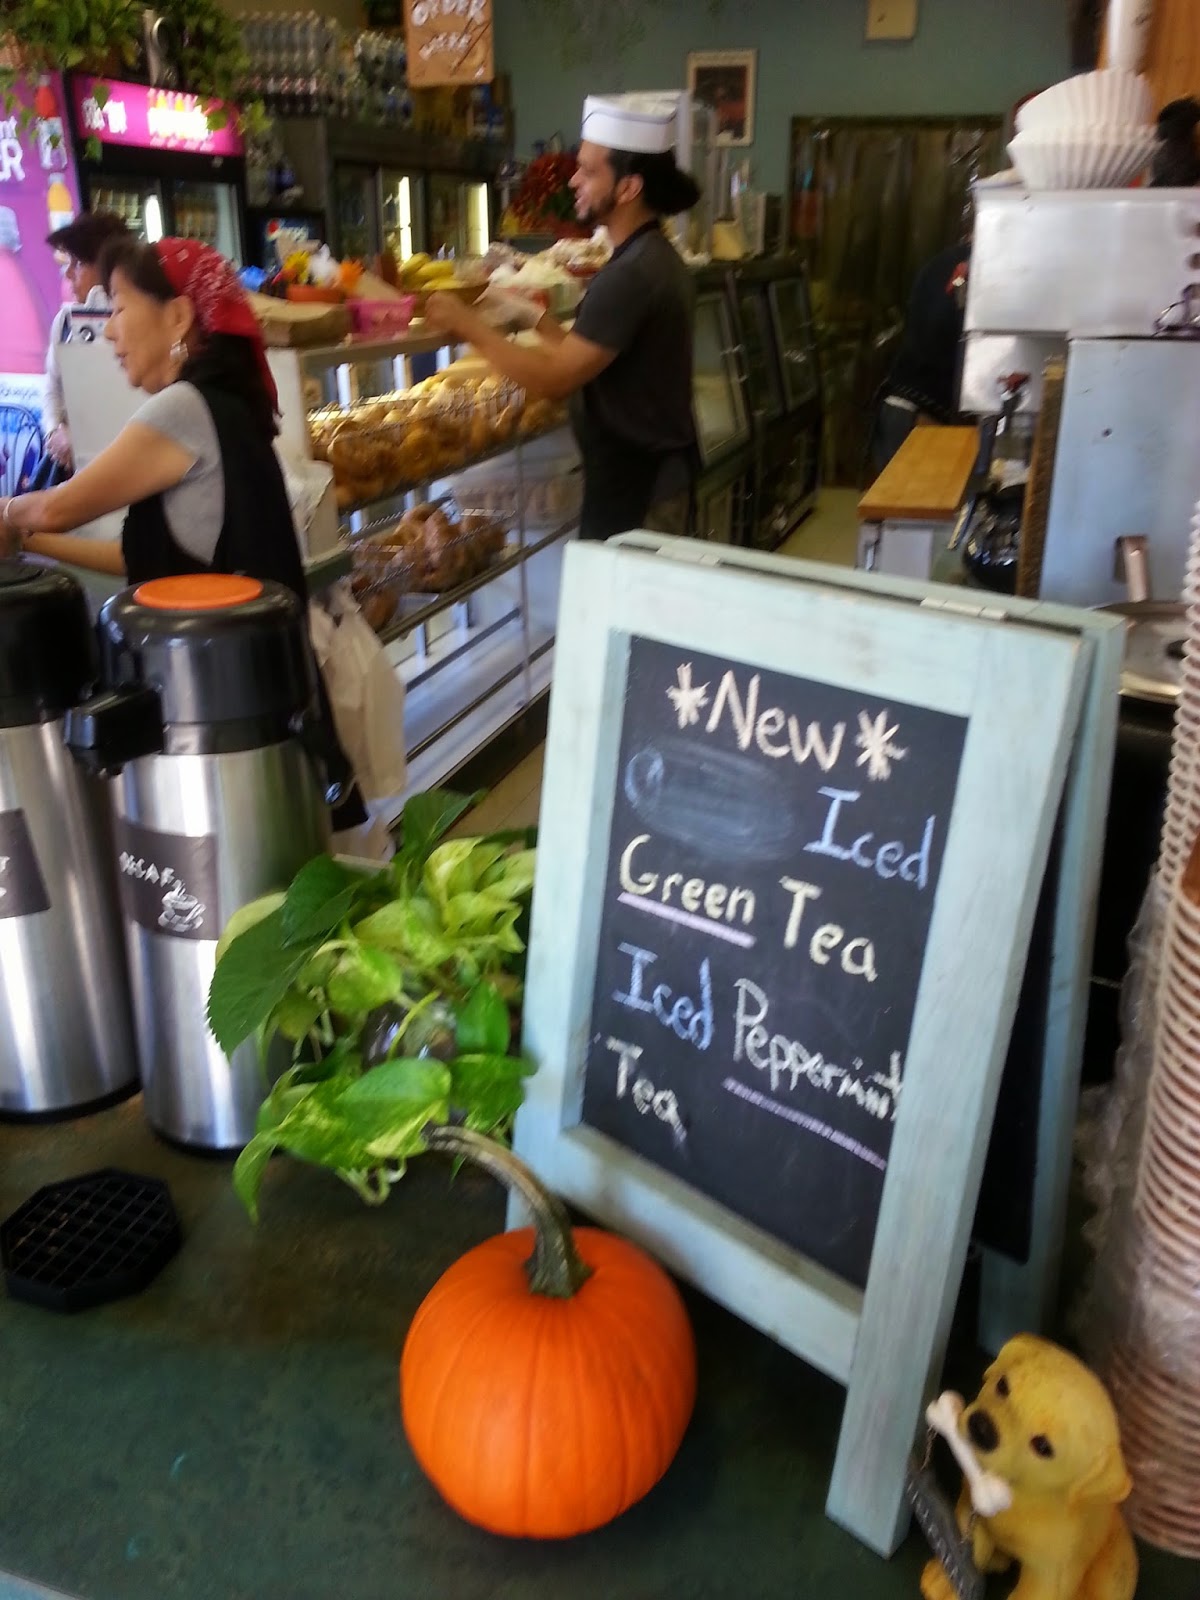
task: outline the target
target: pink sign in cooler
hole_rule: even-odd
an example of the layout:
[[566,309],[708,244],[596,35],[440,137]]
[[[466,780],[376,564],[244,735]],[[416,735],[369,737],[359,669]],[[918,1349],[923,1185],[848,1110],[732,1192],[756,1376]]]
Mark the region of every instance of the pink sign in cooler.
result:
[[[201,154],[211,156],[242,156],[244,144],[236,129],[236,113],[228,107],[229,123],[216,130],[208,128],[206,102],[193,95],[169,89],[85,77],[71,79],[71,90],[77,128],[81,137],[95,137],[103,144]],[[93,92],[100,83],[108,94],[102,103]]]
[[[51,321],[65,298],[61,265],[45,242],[47,234],[71,221],[78,209],[78,195],[63,111],[63,86],[57,75],[47,75],[35,83],[17,80],[14,106],[0,109],[0,497],[22,489],[41,458],[40,418],[44,391],[43,373]],[[36,112],[38,120],[23,125],[21,108]]]

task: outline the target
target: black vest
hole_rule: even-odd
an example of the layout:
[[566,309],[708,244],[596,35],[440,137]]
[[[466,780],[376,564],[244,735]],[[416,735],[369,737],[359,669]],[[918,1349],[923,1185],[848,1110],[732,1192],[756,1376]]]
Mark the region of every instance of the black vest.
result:
[[123,529],[122,550],[129,583],[136,584],[156,578],[206,572],[235,573],[281,583],[307,601],[307,590],[284,480],[272,446],[244,400],[223,387],[203,382],[196,385],[213,418],[224,476],[224,519],[211,563],[205,563],[181,547],[171,533],[161,493],[130,506]]

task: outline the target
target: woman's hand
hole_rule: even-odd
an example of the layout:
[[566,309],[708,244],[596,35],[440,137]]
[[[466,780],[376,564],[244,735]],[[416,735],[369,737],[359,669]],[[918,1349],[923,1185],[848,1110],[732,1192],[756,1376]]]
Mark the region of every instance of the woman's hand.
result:
[[15,503],[15,496],[5,500],[0,507],[0,557],[8,559],[21,553],[23,545],[21,531],[10,522],[10,513]]
[[46,443],[47,451],[56,462],[65,469],[71,470],[73,466],[73,457],[69,434],[65,425],[60,424],[50,435]]

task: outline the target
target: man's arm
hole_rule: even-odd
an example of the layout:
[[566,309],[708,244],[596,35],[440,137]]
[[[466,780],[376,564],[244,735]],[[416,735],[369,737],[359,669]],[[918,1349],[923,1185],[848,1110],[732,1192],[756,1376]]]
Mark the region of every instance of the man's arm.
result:
[[534,396],[557,401],[565,399],[603,372],[619,353],[569,332],[557,339],[545,337],[542,320],[536,329],[543,338],[536,348],[515,343],[489,325],[478,313],[451,295],[434,295],[426,305],[426,320],[455,339],[472,345],[496,370]]
[[551,312],[545,312],[533,330],[547,345],[554,346],[561,343],[567,336],[567,331],[559,320]]

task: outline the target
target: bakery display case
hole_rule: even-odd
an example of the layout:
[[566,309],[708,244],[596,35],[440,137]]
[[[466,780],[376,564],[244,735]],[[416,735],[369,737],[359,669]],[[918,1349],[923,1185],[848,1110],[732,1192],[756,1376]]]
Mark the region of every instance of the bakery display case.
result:
[[749,420],[730,308],[721,281],[704,274],[698,292],[695,311],[694,352],[694,406],[698,440],[704,469],[713,468],[735,452],[748,448],[750,441]]
[[747,521],[747,542],[759,548],[774,549],[795,529],[815,504],[818,482],[822,412],[814,328],[803,266],[790,258],[778,258],[741,265],[729,274],[729,290],[744,360],[747,392],[754,432],[754,504]]
[[696,537],[726,543],[745,542],[753,482],[753,438],[745,371],[728,290],[728,270],[722,267],[704,268],[696,274],[693,364],[693,403],[701,468],[695,491]]
[[394,339],[272,350],[268,354],[280,393],[282,443],[314,473],[324,473],[330,510],[357,600],[406,688],[405,737],[410,791],[443,783],[550,688],[563,549],[577,529],[582,497],[581,470],[562,407],[528,397],[476,357],[456,354],[443,338],[414,331]]
[[789,412],[795,412],[816,398],[819,386],[818,370],[813,321],[806,278],[802,267],[797,262],[789,267],[778,266],[766,285],[771,310]]

